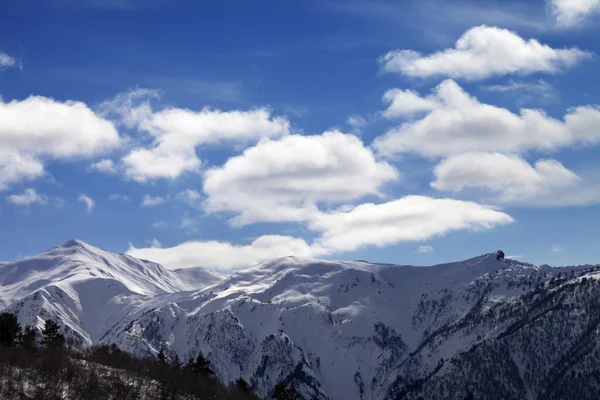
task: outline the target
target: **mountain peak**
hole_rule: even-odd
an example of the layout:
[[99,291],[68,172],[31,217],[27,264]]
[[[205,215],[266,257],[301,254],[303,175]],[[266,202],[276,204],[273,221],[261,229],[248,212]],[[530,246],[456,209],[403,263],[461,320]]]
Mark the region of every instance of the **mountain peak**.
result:
[[58,246],[56,247],[65,248],[80,247],[88,245],[86,243],[78,239],[72,239],[67,241],[66,241]]

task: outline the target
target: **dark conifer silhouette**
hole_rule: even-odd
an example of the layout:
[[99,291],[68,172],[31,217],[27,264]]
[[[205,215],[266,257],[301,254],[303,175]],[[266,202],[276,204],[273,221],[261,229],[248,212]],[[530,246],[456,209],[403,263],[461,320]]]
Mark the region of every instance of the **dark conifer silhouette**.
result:
[[284,382],[280,382],[273,388],[272,397],[273,400],[298,400],[299,398],[298,394],[294,387],[292,386],[288,388]]
[[0,344],[6,346],[11,346],[20,339],[21,333],[21,327],[16,316],[11,313],[0,313]]
[[48,345],[56,346],[60,346],[65,343],[65,339],[64,335],[60,333],[60,329],[58,324],[54,321],[49,319],[45,321],[45,325],[43,331],[42,330],[43,339],[42,343]]

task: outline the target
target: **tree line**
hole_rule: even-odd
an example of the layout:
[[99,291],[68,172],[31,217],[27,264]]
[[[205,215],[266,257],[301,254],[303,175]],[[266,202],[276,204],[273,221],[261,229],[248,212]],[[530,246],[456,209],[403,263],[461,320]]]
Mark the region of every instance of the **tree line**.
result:
[[[161,350],[156,358],[140,358],[121,350],[115,345],[100,345],[82,349],[69,346],[57,323],[52,320],[45,321],[43,329],[27,326],[23,329],[13,313],[0,313],[0,398],[36,400],[89,400],[112,399],[135,400],[140,399],[175,400],[212,399],[259,400],[250,384],[241,377],[228,387],[218,380],[207,359],[200,351],[197,357],[184,363],[176,356],[171,360]],[[300,398],[294,388],[282,382],[274,387],[270,397],[275,400],[296,400]]]

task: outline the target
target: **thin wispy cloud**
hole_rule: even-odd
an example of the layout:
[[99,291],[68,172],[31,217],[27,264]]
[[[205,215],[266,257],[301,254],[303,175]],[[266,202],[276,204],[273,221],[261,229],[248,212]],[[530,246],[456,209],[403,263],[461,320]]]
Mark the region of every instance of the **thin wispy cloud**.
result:
[[486,91],[498,93],[505,93],[517,97],[519,104],[534,102],[537,102],[545,104],[556,102],[559,100],[559,95],[556,89],[548,82],[542,79],[535,81],[516,81],[512,79],[503,84],[498,84],[485,86],[481,87]]
[[85,205],[87,214],[91,214],[95,206],[95,201],[90,197],[84,194],[82,194],[78,197],[78,201],[83,203]]

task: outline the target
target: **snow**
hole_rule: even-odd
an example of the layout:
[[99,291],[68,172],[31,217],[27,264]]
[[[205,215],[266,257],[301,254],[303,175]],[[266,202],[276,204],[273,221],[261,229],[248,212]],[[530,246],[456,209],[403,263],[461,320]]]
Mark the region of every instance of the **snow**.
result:
[[[123,349],[142,355],[155,354],[162,349],[170,356],[177,355],[184,361],[196,356],[200,350],[209,358],[218,376],[228,384],[240,376],[256,386],[263,397],[273,385],[300,368],[305,381],[299,389],[309,399],[379,399],[384,397],[399,373],[414,364],[423,371],[433,370],[441,359],[451,359],[480,341],[503,332],[511,321],[497,321],[491,317],[479,325],[461,324],[471,315],[486,316],[499,306],[517,303],[526,288],[554,277],[554,269],[548,266],[541,267],[500,257],[494,252],[463,261],[427,267],[376,264],[363,261],[325,261],[287,257],[264,263],[228,276],[200,268],[170,271],[157,264],[107,252],[79,241],[71,241],[39,255],[18,262],[0,265],[0,301],[18,314],[22,323],[40,324],[47,317],[59,318],[65,330],[86,343],[115,343]],[[591,269],[586,274],[595,278],[599,275]]]
[[[89,344],[97,342],[103,334],[125,316],[148,303],[149,299],[154,299],[164,295],[187,292],[206,286],[201,280],[203,275],[199,272],[187,279],[152,262],[136,259],[127,255],[114,254],[92,246],[78,240],[71,240],[38,255],[17,262],[0,264],[0,305],[18,314],[23,325],[39,326],[41,321],[47,318],[59,318],[74,335],[78,339]],[[207,270],[204,276],[210,278],[208,284],[214,284],[221,275]]]

